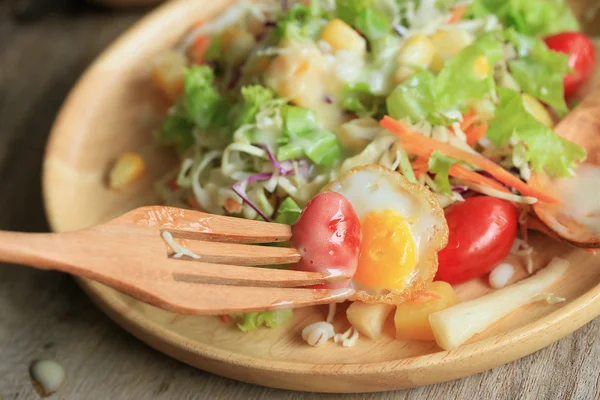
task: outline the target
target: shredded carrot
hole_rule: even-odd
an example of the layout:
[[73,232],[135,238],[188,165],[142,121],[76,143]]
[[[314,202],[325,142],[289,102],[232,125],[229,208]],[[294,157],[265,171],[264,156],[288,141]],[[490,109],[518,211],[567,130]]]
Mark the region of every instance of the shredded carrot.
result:
[[200,65],[204,63],[204,55],[210,46],[210,38],[202,36],[196,38],[194,43],[193,52],[194,60],[195,64]]
[[584,250],[592,255],[594,255],[595,257],[597,250],[595,249],[591,249],[587,248],[589,249],[582,249]]
[[455,6],[452,10],[452,12],[448,21],[451,24],[459,22],[462,18],[466,12],[468,8],[468,5],[458,5],[460,6]]
[[470,126],[467,130],[464,131],[467,137],[467,143],[472,146],[484,136],[487,130],[487,124],[483,123],[479,124]]
[[471,108],[468,112],[463,115],[463,119],[460,124],[460,126],[461,130],[465,131],[469,129],[477,120],[477,116],[475,110]]
[[428,157],[423,157],[419,156],[411,165],[413,172],[417,177],[421,174],[428,172],[429,167],[428,164]]
[[482,156],[464,151],[453,146],[422,135],[410,130],[404,124],[389,117],[385,116],[380,123],[382,127],[395,134],[403,139],[403,147],[408,151],[418,155],[428,157],[434,150],[438,150],[446,155],[460,160],[485,170],[501,182],[514,188],[524,195],[536,198],[541,202],[553,204],[560,204],[558,200],[530,186],[501,167],[492,161]]
[[498,190],[507,193],[511,192],[504,186],[498,182],[492,179],[470,170],[460,165],[455,164],[450,167],[449,175],[457,178],[476,183]]
[[229,323],[231,319],[229,315],[221,315],[220,317],[223,322],[225,323]]

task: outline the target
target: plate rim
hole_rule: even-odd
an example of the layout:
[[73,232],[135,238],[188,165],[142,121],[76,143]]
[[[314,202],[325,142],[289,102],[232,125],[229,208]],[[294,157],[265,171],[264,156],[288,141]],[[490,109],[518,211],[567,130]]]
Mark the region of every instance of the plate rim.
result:
[[[394,360],[362,363],[330,363],[316,364],[257,358],[191,340],[158,324],[136,312],[123,313],[119,301],[109,288],[92,281],[75,278],[83,290],[101,310],[120,326],[151,347],[183,362],[202,369],[201,363],[212,361],[224,365],[232,364],[246,369],[275,372],[287,375],[303,375],[337,377],[352,375],[362,376],[377,375],[396,376],[400,373],[420,373],[434,370],[441,374],[431,379],[416,379],[404,376],[394,388],[399,389],[419,386],[456,379],[491,369],[523,357],[546,347],[580,328],[600,314],[600,283],[562,307],[539,319],[520,327],[452,350]],[[91,72],[105,59],[125,45],[147,27],[165,14],[192,2],[189,0],[175,0],[161,5],[120,34],[85,70],[65,99],[52,126],[47,142],[43,161],[42,184],[43,203],[50,226],[53,231],[63,231],[60,219],[53,206],[54,191],[49,181],[49,156],[53,151],[54,144],[61,133],[57,128],[59,121],[69,108],[75,107],[76,100]],[[290,384],[280,385],[275,381],[236,377],[234,379],[262,385],[286,389],[303,390]],[[202,358],[197,362],[177,355],[175,348]],[[222,367],[218,374],[232,378]],[[471,366],[465,370],[456,367],[463,366],[465,362]],[[368,392],[391,390],[386,388],[380,390],[369,388]],[[173,349],[168,349],[160,345],[161,341]],[[211,373],[216,368],[207,368]],[[224,5],[231,0],[223,0]],[[142,333],[152,339],[144,338]]]

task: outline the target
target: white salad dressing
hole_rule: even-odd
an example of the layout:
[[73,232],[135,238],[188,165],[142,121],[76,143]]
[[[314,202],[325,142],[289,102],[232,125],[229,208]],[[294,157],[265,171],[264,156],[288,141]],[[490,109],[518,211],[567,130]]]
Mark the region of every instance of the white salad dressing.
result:
[[560,208],[561,212],[582,224],[590,231],[596,234],[600,234],[600,167],[584,164],[579,166],[574,177],[560,178],[553,181],[552,190],[554,195],[562,201]]

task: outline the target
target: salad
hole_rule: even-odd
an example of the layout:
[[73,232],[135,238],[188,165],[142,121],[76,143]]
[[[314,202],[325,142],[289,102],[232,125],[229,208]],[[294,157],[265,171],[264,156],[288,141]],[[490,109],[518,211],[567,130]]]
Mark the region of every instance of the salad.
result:
[[[554,124],[570,111],[565,97],[582,85],[594,67],[594,49],[563,0],[350,0],[242,1],[212,21],[198,21],[176,48],[158,56],[152,66],[153,82],[172,105],[155,138],[179,153],[181,166],[157,185],[167,205],[294,225],[292,244],[303,256],[295,269],[343,271],[353,278],[341,284],[357,289],[346,315],[353,328],[337,334],[330,323],[336,310],[332,304],[327,320],[307,327],[302,335],[309,344],[320,346],[330,339],[349,347],[362,335],[376,340],[388,316],[395,310],[395,326],[399,339],[436,340],[443,348],[454,348],[474,333],[521,305],[541,298],[556,301],[556,296],[542,294],[544,288],[557,280],[567,267],[564,260],[554,260],[545,270],[506,288],[515,268],[503,261],[510,252],[523,256],[532,274],[531,248],[527,243],[527,229],[536,227],[527,213],[534,202],[557,203],[557,198],[528,184],[533,173],[567,178],[586,157],[586,150],[554,133]],[[229,316],[242,331],[285,324],[293,315],[289,309]],[[488,275],[497,300],[483,298],[461,304],[451,285]],[[461,336],[452,331],[458,313],[464,316],[496,303],[486,321]],[[499,303],[503,290],[515,300]]]

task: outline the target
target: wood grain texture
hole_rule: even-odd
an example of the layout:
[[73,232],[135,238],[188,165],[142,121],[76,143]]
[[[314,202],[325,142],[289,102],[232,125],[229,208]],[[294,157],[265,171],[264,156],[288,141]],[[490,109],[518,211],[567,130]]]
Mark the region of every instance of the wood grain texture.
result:
[[[3,264],[0,268],[0,399],[37,399],[29,381],[27,371],[30,361],[41,358],[54,358],[67,370],[67,381],[57,395],[57,399],[98,398],[132,399],[215,398],[341,399],[349,396],[303,394],[259,387],[228,380],[193,369],[152,350],[121,330],[97,310],[69,278],[61,274],[32,271]],[[139,15],[86,15],[79,20],[57,15],[37,25],[18,29],[6,20],[5,3],[0,3],[0,194],[0,229],[39,231],[47,229],[41,205],[39,185],[41,160],[45,138],[54,115],[65,95],[85,66],[113,38]],[[355,395],[355,399],[473,398],[496,399],[595,399],[600,395],[600,343],[600,319],[596,320],[553,345],[521,360],[475,376],[439,385],[381,394]],[[34,211],[25,214],[23,205]]]

